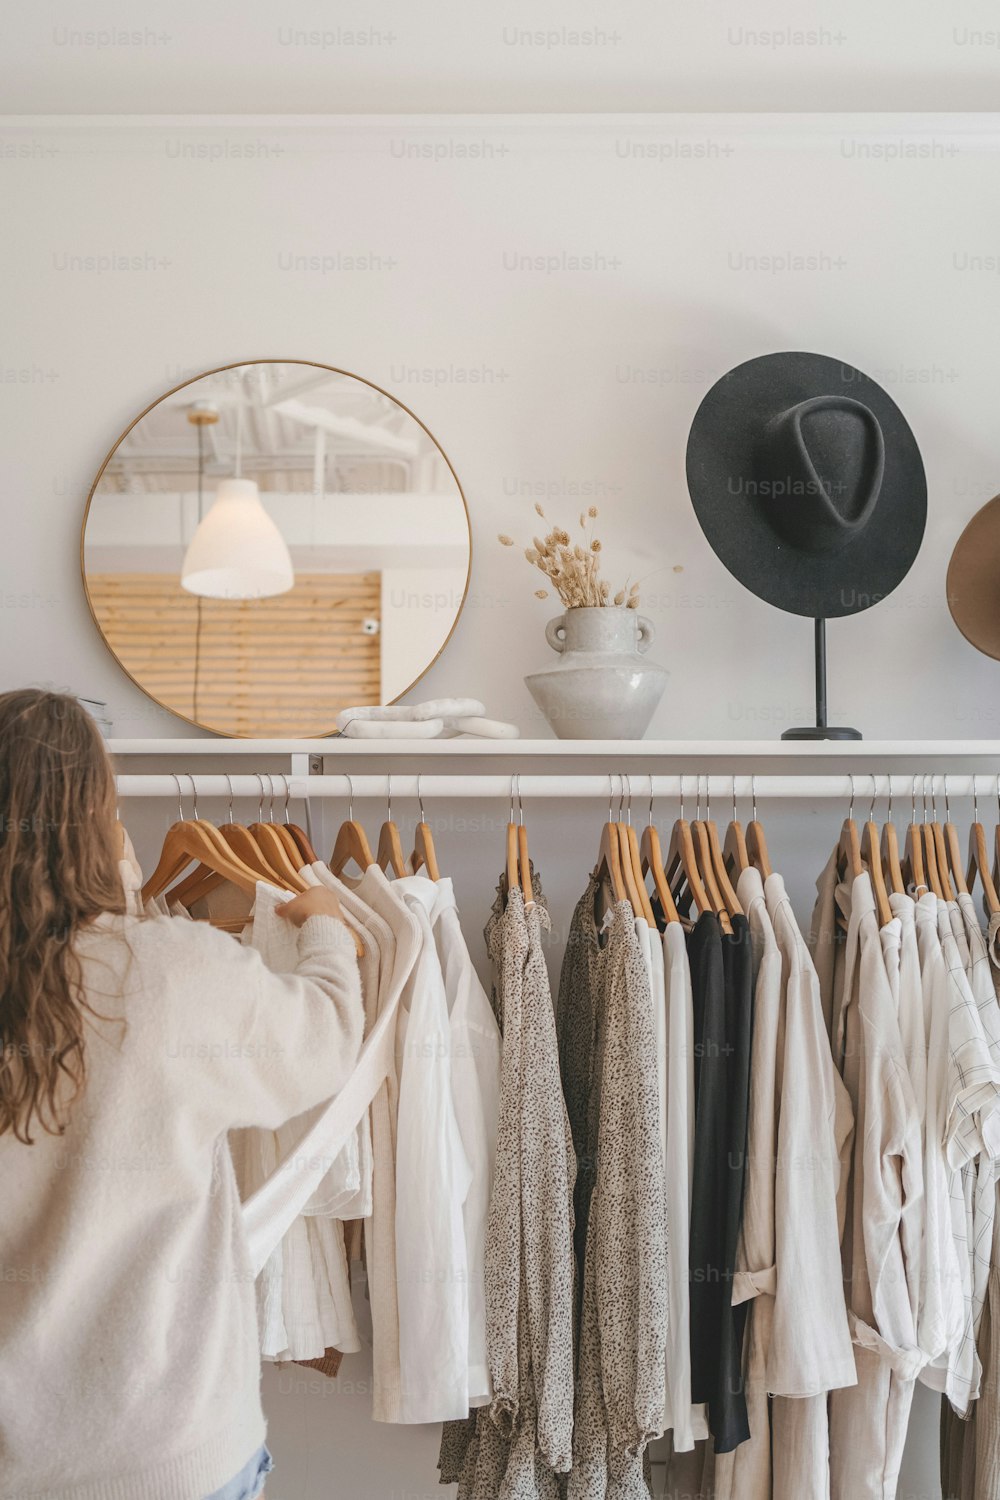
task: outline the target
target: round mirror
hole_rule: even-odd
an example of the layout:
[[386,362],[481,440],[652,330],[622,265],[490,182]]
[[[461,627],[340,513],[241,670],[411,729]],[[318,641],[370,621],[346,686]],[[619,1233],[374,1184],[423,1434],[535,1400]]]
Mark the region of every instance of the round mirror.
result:
[[88,497],[80,551],[89,606],[105,641],[125,671],[144,692],[179,716],[220,734],[248,737],[311,737],[333,733],[338,712],[349,706],[392,703],[413,686],[438,657],[455,626],[468,588],[471,554],[468,515],[461,487],[445,453],[419,419],[386,392],[355,375],[315,363],[262,361],[213,370],[166,393],[127,428],[105,460]]

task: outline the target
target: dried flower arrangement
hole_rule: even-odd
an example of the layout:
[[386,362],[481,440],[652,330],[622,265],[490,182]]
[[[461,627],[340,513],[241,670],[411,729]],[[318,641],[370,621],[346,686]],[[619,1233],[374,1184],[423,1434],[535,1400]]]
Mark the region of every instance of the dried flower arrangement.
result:
[[[583,542],[573,543],[570,533],[561,527],[553,526],[544,538],[533,537],[533,546],[525,549],[524,554],[528,562],[539,569],[549,579],[565,608],[594,607],[624,607],[637,610],[639,604],[639,583],[635,582],[612,595],[609,583],[600,577],[602,543],[593,534],[592,522],[598,518],[598,507],[592,506],[578,518],[580,527],[585,534]],[[515,546],[515,540],[502,532],[497,538],[504,547]],[[549,598],[549,591],[543,588],[535,590],[535,596],[540,599]],[[547,521],[543,508],[537,503],[534,509],[542,519]]]

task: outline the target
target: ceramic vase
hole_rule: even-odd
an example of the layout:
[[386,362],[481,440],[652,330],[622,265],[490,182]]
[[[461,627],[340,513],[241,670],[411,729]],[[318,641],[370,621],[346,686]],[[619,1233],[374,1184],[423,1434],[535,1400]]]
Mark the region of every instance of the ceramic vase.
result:
[[570,609],[546,626],[546,640],[559,657],[557,662],[525,678],[529,690],[557,736],[563,739],[642,739],[665,688],[667,671],[645,657],[655,635],[652,623],[636,611],[622,607],[583,607]]

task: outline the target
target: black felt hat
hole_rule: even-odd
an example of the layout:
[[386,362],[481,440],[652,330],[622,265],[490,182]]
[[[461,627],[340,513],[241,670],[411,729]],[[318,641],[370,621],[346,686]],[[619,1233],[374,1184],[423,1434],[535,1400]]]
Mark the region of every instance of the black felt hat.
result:
[[858,613],[890,594],[907,574],[919,550],[926,522],[926,482],[920,452],[909,425],[887,392],[860,371],[833,358],[805,352],[781,352],[742,363],[720,379],[705,396],[694,417],[687,446],[687,480],[695,512],[712,547],[729,572],[757,596],[786,611],[815,618],[832,618]]

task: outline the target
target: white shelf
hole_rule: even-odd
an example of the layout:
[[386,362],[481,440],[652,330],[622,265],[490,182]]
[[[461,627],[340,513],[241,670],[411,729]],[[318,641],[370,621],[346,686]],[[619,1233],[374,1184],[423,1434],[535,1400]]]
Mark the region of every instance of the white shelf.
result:
[[792,742],[777,740],[746,741],[706,740],[653,740],[627,741],[532,739],[506,740],[455,739],[449,740],[383,740],[327,739],[295,740],[205,739],[112,739],[106,743],[116,757],[155,756],[186,760],[196,756],[269,758],[298,756],[347,757],[375,760],[387,757],[459,759],[489,757],[516,763],[531,758],[564,759],[587,757],[617,762],[626,757],[694,762],[712,759],[729,764],[740,761],[774,759],[808,761],[827,759],[850,760],[864,766],[872,761],[903,760],[917,763],[939,760],[975,759],[1000,763],[1000,740],[863,741]]

